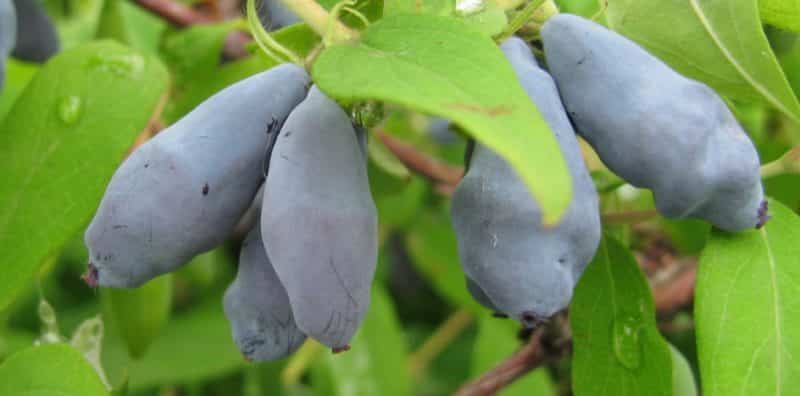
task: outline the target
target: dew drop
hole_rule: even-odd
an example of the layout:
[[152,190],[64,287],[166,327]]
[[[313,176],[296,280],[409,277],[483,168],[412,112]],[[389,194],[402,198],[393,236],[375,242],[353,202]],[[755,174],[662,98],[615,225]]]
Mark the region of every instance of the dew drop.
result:
[[640,321],[631,316],[624,316],[615,320],[613,324],[612,337],[612,346],[614,354],[618,362],[624,367],[628,369],[635,369],[639,367],[641,363],[641,353],[640,338],[641,326]]
[[83,102],[80,97],[71,95],[62,98],[57,105],[57,111],[59,119],[66,124],[69,125],[75,124],[81,117],[83,108]]
[[90,57],[87,64],[89,68],[107,71],[120,77],[131,78],[137,77],[143,71],[145,62],[142,56],[135,54],[118,54],[97,53]]

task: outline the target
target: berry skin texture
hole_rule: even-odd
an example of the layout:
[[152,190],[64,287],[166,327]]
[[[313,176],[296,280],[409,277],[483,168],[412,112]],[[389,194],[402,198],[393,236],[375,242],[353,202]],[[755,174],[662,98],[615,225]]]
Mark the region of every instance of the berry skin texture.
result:
[[511,38],[500,46],[514,69],[522,86],[534,102],[556,136],[572,177],[573,199],[559,224],[548,228],[543,227],[541,208],[512,167],[501,157],[481,144],[475,144],[468,171],[454,192],[451,210],[461,264],[468,278],[474,281],[496,307],[497,312],[504,313],[517,320],[527,327],[534,327],[568,305],[576,282],[597,249],[601,234],[597,193],[583,161],[576,136],[560,102],[554,82],[546,72],[540,69],[525,43],[517,38]]
[[13,51],[13,56],[19,59],[27,61],[40,63],[44,62],[57,53],[60,48],[60,42],[54,24],[40,3],[36,0],[13,0],[16,9],[17,19],[17,38],[16,45]]
[[231,324],[234,341],[247,360],[259,362],[279,359],[290,355],[300,347],[306,338],[296,325],[287,294],[266,254],[260,230],[260,225],[256,225],[248,234],[241,247],[237,277],[224,294],[223,304],[225,314]]
[[275,133],[289,113],[305,96],[310,79],[301,67],[286,64],[260,73],[228,87],[208,99],[180,120],[134,151],[113,175],[97,212],[85,234],[90,261],[86,278],[87,284],[114,287],[137,287],[155,276],[174,270],[198,254],[210,250],[228,237],[243,213],[248,209],[263,179],[263,163],[270,132]]
[[367,311],[370,299],[370,288],[377,260],[377,211],[370,192],[364,153],[359,142],[361,138],[340,106],[313,86],[306,99],[292,112],[280,131],[270,162],[270,171],[265,183],[261,228],[268,256],[287,291],[298,327],[305,333],[336,351],[344,351]]
[[6,59],[14,46],[16,39],[16,25],[17,21],[15,8],[12,0],[0,0],[0,92],[2,92],[5,74],[5,65]]
[[634,186],[652,189],[658,210],[667,218],[690,217],[704,219],[721,229],[732,232],[763,225],[767,218],[766,210],[759,211],[765,201],[759,173],[759,158],[755,147],[722,100],[714,91],[702,83],[683,77],[630,40],[595,23],[575,15],[561,14],[548,19],[541,32],[548,64],[558,85],[564,104],[578,131],[594,148],[603,162],[613,171]]

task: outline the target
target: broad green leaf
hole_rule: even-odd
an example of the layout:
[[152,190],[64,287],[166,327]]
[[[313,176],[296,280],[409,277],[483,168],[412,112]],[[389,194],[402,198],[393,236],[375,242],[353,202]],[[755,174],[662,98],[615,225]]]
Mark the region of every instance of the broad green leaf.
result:
[[[495,367],[510,356],[522,346],[516,336],[519,326],[515,321],[503,320],[483,315],[478,322],[479,327],[472,354],[472,377],[476,378]],[[557,396],[556,389],[545,368],[539,368],[527,374],[504,388],[498,395],[505,396]]]
[[86,45],[62,53],[49,61],[27,86],[0,127],[0,164],[5,180],[0,186],[0,247],[0,258],[4,271],[0,281],[0,310],[7,305],[19,291],[30,285],[34,274],[44,260],[52,255],[86,224],[94,212],[109,179],[132,142],[145,126],[167,84],[167,72],[157,61],[110,41],[104,41]]
[[101,289],[101,299],[103,300],[105,317],[109,318],[114,321],[115,327],[127,345],[130,355],[135,359],[141,358],[149,346],[159,335],[168,321],[172,305],[172,290],[173,280],[171,274],[165,274],[149,281],[137,289]]
[[437,293],[454,305],[466,308],[475,314],[484,316],[490,313],[475,301],[469,293],[466,287],[466,278],[459,264],[456,238],[450,222],[450,218],[443,213],[431,211],[427,211],[419,215],[413,223],[413,227],[406,235],[406,245],[411,256],[413,265],[429,283]]
[[780,61],[783,69],[786,74],[792,88],[796,94],[800,91],[800,45],[796,45],[793,49],[782,55]]
[[44,0],[43,2],[48,14],[52,19],[57,29],[62,49],[69,49],[88,42],[95,38],[100,21],[100,18],[105,1],[103,0]]
[[207,83],[214,78],[214,74],[219,64],[226,35],[235,27],[229,24],[198,25],[166,35],[161,46],[161,57],[169,68],[174,79],[174,88],[168,104],[164,112],[166,122],[173,123],[190,111],[208,96],[196,97],[191,90],[186,88],[199,83]]
[[800,384],[800,317],[796,314],[800,305],[800,220],[791,210],[771,199],[768,206],[773,217],[764,228],[735,234],[714,232],[700,258],[696,289],[695,306],[698,352],[702,382],[702,395],[709,396],[739,394],[782,395],[795,394]]
[[542,208],[544,223],[551,224],[557,221],[567,208],[571,193],[570,177],[554,136],[534,105],[519,84],[513,70],[493,41],[457,19],[430,15],[395,15],[376,22],[363,32],[359,41],[339,44],[328,48],[319,56],[312,70],[315,82],[328,94],[343,101],[378,100],[399,104],[420,111],[449,119],[487,146],[498,152],[512,164],[529,187]]
[[351,344],[353,348],[346,352],[334,355],[327,351],[320,362],[327,373],[326,394],[332,396],[370,396],[374,395],[391,396],[402,396],[411,395],[411,382],[406,366],[406,350],[405,341],[391,299],[380,286],[373,287],[369,311]]
[[758,0],[761,19],[766,23],[770,24],[783,29],[800,32],[800,1],[796,0]]
[[556,0],[558,7],[562,12],[580,15],[586,17],[591,17],[598,13],[600,6],[598,0]]
[[26,395],[90,396],[109,395],[97,374],[80,352],[66,344],[48,344],[40,346],[28,348],[12,356],[0,366],[0,394],[9,396]]
[[670,344],[670,348],[672,359],[673,387],[675,396],[697,396],[697,385],[689,363],[680,351]]
[[9,57],[6,61],[6,71],[5,82],[2,91],[0,91],[0,125],[16,100],[33,77],[39,71],[39,65],[20,61]]
[[[197,26],[177,32],[165,39],[162,48],[162,54],[176,79],[173,95],[164,113],[165,120],[169,123],[177,120],[210,96],[232,84],[259,72],[266,70],[277,64],[259,51],[252,56],[224,64],[219,65],[225,35],[234,27],[230,24],[223,25]],[[305,56],[320,41],[305,24],[294,24],[271,34],[276,40],[300,56]]]
[[7,330],[0,330],[0,363],[10,356],[19,351],[33,345],[35,338],[36,338],[34,334],[26,331],[5,329]]
[[494,36],[502,32],[507,24],[508,20],[504,9],[493,2],[488,2],[488,1],[482,4],[482,9],[476,12],[471,12],[463,16],[464,20],[478,30],[490,37]]
[[167,28],[166,22],[153,14],[130,2],[119,0],[105,0],[97,31],[97,38],[108,38],[113,39],[149,54],[157,55],[159,42],[162,34]]
[[586,269],[577,286],[570,308],[570,322],[573,334],[573,354],[572,385],[575,396],[617,396],[660,395],[669,396],[673,394],[672,361],[668,345],[661,336],[656,325],[654,304],[650,288],[635,259],[625,246],[605,235],[594,259]]
[[220,295],[216,295],[207,301],[195,306],[189,311],[172,318],[141,359],[134,361],[129,360],[126,346],[120,338],[109,337],[103,351],[103,362],[113,383],[118,381],[123,371],[127,369],[130,389],[136,391],[146,387],[165,384],[186,383],[225,375],[244,367],[246,362],[233,342],[229,324],[223,313]]
[[101,13],[96,34],[96,38],[103,39],[107,38],[116,40],[121,43],[128,45],[130,42],[129,33],[126,27],[126,22],[121,10],[122,4],[122,0],[104,0],[104,4]]
[[800,106],[771,50],[759,19],[756,0],[725,1],[709,0],[665,1],[657,0],[609,0],[607,14],[609,26],[637,42],[680,72],[692,78],[705,82],[725,96],[746,101],[761,99],[795,120],[800,120]]

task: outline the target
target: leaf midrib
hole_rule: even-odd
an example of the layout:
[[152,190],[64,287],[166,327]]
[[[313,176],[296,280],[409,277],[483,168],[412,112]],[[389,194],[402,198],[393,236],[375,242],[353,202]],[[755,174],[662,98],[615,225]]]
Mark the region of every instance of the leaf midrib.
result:
[[778,290],[777,271],[775,260],[772,251],[767,234],[766,227],[759,232],[765,243],[771,278],[774,304],[773,304],[775,328],[775,387],[777,396],[782,394],[781,386],[782,368],[781,352],[782,348],[781,317],[781,302]]
[[691,6],[693,11],[709,35],[723,55],[744,79],[769,101],[772,105],[779,109],[786,114],[790,115],[793,119],[797,120],[795,113],[791,111],[779,100],[775,97],[763,86],[754,79],[735,58],[730,52],[728,48],[722,43],[708,19],[698,3],[698,0],[689,0]]

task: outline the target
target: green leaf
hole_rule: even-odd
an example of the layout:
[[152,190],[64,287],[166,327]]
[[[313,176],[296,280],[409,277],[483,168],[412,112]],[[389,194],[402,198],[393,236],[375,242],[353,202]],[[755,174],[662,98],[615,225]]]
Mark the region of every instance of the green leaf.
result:
[[384,0],[384,4],[383,15],[387,17],[402,14],[428,14],[444,16],[452,15],[455,10],[455,0],[426,0],[422,1],[418,0]]
[[96,38],[102,39],[104,38],[113,39],[126,45],[130,43],[129,33],[126,28],[126,22],[121,10],[122,0],[104,0],[104,4],[101,13],[97,30]]
[[764,22],[783,29],[800,32],[800,1],[796,0],[759,0],[759,10],[761,18]]
[[108,38],[113,39],[149,54],[158,55],[158,48],[162,35],[167,28],[167,23],[155,15],[130,2],[118,0],[105,0],[97,32],[97,38]]
[[[221,52],[226,34],[234,27],[231,23],[217,25],[197,26],[179,31],[167,37],[162,46],[162,55],[175,76],[174,91],[170,101],[164,112],[164,119],[170,123],[180,118],[203,101],[215,93],[232,84],[276,65],[274,61],[259,51],[255,54],[246,58],[220,65]],[[300,56],[305,56],[320,41],[305,24],[295,24],[271,33],[276,40]]]
[[792,88],[796,94],[800,91],[800,45],[796,45],[794,48],[783,55],[780,60],[783,69],[786,74]]
[[167,324],[172,304],[172,288],[173,282],[171,274],[165,274],[149,281],[137,289],[102,289],[101,294],[105,307],[104,312],[108,318],[113,318],[115,327],[125,342],[132,357],[138,359],[142,357],[149,346],[160,334],[163,328]]
[[6,72],[5,81],[3,89],[0,93],[0,125],[16,100],[33,77],[39,71],[39,65],[20,61],[13,58],[6,58]]
[[[473,349],[471,376],[476,378],[495,367],[510,356],[517,350],[522,347],[516,336],[519,326],[516,322],[508,320],[501,320],[485,315],[480,317],[478,332]],[[504,388],[500,394],[504,396],[557,396],[556,389],[545,368],[539,368],[527,374]]]
[[17,293],[29,285],[34,274],[44,260],[53,254],[86,224],[94,212],[109,179],[134,139],[147,124],[149,118],[167,84],[167,71],[155,60],[112,42],[106,41],[86,45],[61,53],[49,61],[27,86],[0,128],[0,164],[5,180],[0,186],[0,247],[0,262],[4,263],[4,272],[0,280],[0,309],[8,305]]
[[229,23],[225,24],[198,25],[166,35],[162,41],[160,56],[165,62],[174,77],[174,89],[164,113],[165,120],[169,123],[173,123],[190,111],[214,92],[199,96],[192,91],[190,87],[197,84],[205,84],[214,79],[214,75],[219,63],[225,38],[228,33],[235,27]]
[[48,14],[53,21],[57,29],[62,49],[69,49],[86,43],[95,38],[100,22],[100,18],[104,4],[104,0],[44,0],[43,2]]
[[589,18],[598,13],[600,7],[598,0],[556,0],[558,7],[562,12],[576,14]]
[[459,264],[456,238],[450,222],[450,218],[444,213],[428,211],[421,214],[415,219],[412,229],[407,233],[406,242],[414,266],[429,283],[437,293],[454,305],[466,308],[477,315],[486,316],[489,312],[475,301],[467,290],[465,276]]
[[502,32],[508,23],[508,19],[506,15],[505,10],[494,2],[487,1],[483,4],[483,8],[476,12],[467,14],[463,17],[466,22],[489,37],[494,36]]
[[570,319],[573,335],[573,361],[572,382],[574,394],[580,396],[673,395],[672,361],[668,345],[661,336],[656,325],[654,304],[650,288],[635,259],[625,246],[605,235],[594,259],[588,266],[577,285],[570,309]]
[[371,302],[368,313],[352,342],[352,350],[335,355],[327,351],[321,361],[327,376],[324,386],[329,390],[323,394],[346,396],[369,396],[373,395],[392,396],[402,396],[411,395],[411,382],[406,366],[406,350],[405,341],[390,297],[379,285],[372,288]]
[[607,14],[609,26],[637,42],[680,72],[692,78],[705,82],[725,96],[746,101],[761,99],[795,120],[800,120],[800,106],[771,50],[759,19],[756,0],[727,1],[705,0],[671,1],[649,0],[609,0]]
[[215,295],[206,302],[195,306],[187,312],[173,317],[142,358],[135,361],[129,361],[126,344],[118,337],[109,337],[103,351],[103,363],[113,383],[117,382],[126,368],[129,376],[129,388],[133,391],[156,385],[192,382],[228,374],[244,367],[246,363],[232,339],[230,327],[223,313],[221,302],[221,295]]
[[4,361],[7,358],[15,353],[32,345],[36,338],[35,334],[29,332],[16,329],[5,329],[0,331],[0,362]]
[[697,396],[697,385],[689,363],[680,351],[670,344],[669,346],[671,351],[673,367],[672,366],[673,381],[674,396]]
[[80,352],[65,344],[48,344],[37,347],[31,347],[12,356],[0,367],[0,394],[9,396],[24,395],[93,396],[108,395],[108,392],[96,373]]
[[558,220],[570,202],[571,188],[570,177],[554,136],[530,99],[518,83],[515,73],[493,41],[457,19],[430,15],[395,15],[376,22],[363,32],[359,41],[331,46],[318,57],[312,71],[315,82],[328,94],[343,101],[378,100],[394,103],[451,120],[482,143],[498,152],[512,164],[529,187],[542,208],[544,224],[552,224]]
[[800,220],[791,210],[774,200],[770,200],[769,205],[772,218],[764,228],[735,234],[714,232],[700,259],[696,288],[695,317],[703,396],[740,394],[783,395],[794,394],[800,384],[800,316],[796,315],[800,294],[800,246],[797,242],[800,237]]

